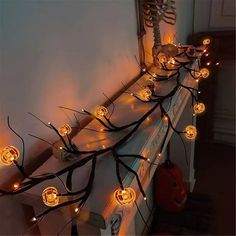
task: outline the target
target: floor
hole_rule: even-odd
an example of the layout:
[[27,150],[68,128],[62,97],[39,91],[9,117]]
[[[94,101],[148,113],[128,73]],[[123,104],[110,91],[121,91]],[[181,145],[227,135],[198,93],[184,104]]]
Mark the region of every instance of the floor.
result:
[[157,209],[158,213],[154,218],[150,235],[235,235],[235,148],[224,144],[212,144],[196,143],[195,166],[195,170],[196,182],[193,193],[188,196],[188,200],[184,210],[178,213],[168,213],[161,210],[162,209]]
[[210,228],[210,232],[214,235],[235,235],[235,148],[227,145],[221,144],[204,144],[196,143],[196,148],[195,165],[196,175],[197,181],[194,189],[194,193],[203,194],[210,197],[213,203],[213,216]]

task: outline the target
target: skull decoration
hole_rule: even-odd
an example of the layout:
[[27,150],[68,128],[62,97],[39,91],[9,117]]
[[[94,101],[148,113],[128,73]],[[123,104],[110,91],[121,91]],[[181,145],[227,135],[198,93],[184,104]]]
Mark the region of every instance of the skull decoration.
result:
[[[163,21],[168,24],[175,24],[176,18],[176,14],[175,10],[176,10],[174,6],[175,2],[174,0],[144,0],[143,2],[144,20],[147,27],[149,27],[153,28],[154,36],[154,45],[152,50],[152,54],[154,62],[154,64],[158,64],[157,55],[162,51],[161,38],[160,30],[159,25],[160,22]],[[171,56],[174,56],[172,51],[173,51],[173,47],[168,44],[168,46],[164,49],[168,52],[171,51]],[[177,47],[174,51],[176,53]]]

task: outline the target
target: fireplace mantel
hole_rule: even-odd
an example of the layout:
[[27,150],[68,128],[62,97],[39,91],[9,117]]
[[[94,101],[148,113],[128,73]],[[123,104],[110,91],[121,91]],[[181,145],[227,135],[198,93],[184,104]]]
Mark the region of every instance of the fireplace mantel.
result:
[[[137,208],[123,208],[116,205],[113,192],[119,187],[115,171],[115,163],[111,154],[99,157],[97,161],[96,175],[92,192],[81,213],[87,216],[86,223],[100,229],[100,234],[105,236],[110,229],[112,217],[116,215],[121,215],[125,224],[121,224],[122,235],[126,235],[127,230],[136,212]],[[157,164],[161,163],[165,158],[164,154],[160,157],[157,155],[167,128],[166,122],[161,119],[159,108],[153,114],[149,116],[140,128],[129,140],[129,141],[118,150],[119,153],[139,154],[151,159],[151,161]],[[115,111],[112,117],[112,121],[117,124],[121,124],[128,123],[138,118],[153,105],[150,103],[143,103],[129,94],[136,93],[140,90],[140,86],[150,79],[150,75],[144,74],[139,80],[128,89],[128,93],[124,93],[114,102],[115,106]],[[105,133],[93,132],[85,129],[73,138],[73,142],[82,149],[100,149],[109,145],[124,135],[124,131],[117,133]],[[38,185],[20,196],[15,196],[18,200],[33,207],[36,215],[46,209],[41,199],[41,194],[44,188],[50,186],[56,186],[59,191],[63,190],[63,186],[57,178]],[[166,102],[165,107],[175,128],[183,112],[190,97],[189,92],[183,88],[179,88],[174,97]],[[144,189],[147,190],[157,166],[134,158],[125,157],[123,160],[134,170],[138,173]],[[56,234],[58,230],[58,225],[62,226],[67,221],[71,218],[72,210],[58,210],[47,216],[51,221],[50,226],[47,226],[48,219],[38,224],[42,235],[47,234]],[[71,164],[71,162],[62,162],[52,155],[46,162],[33,173],[33,175],[40,175],[61,169]],[[127,172],[127,170],[121,170],[121,176],[125,187],[131,186],[136,192],[138,205],[144,201],[138,187],[136,179],[133,174]],[[76,187],[83,187],[87,182],[87,176],[90,170],[90,163],[74,172],[73,183]],[[169,80],[157,83],[157,90],[160,95],[165,95],[177,84],[173,78]],[[191,87],[197,87],[196,81],[192,79],[190,75],[182,70],[180,79],[184,85]],[[194,180],[193,155],[192,157],[186,174],[188,180],[191,179],[191,188],[193,188]],[[86,128],[100,130],[100,125],[94,119]],[[156,73],[164,75],[175,72],[165,72],[154,67],[151,69],[152,73]],[[164,150],[173,132],[170,129]],[[66,227],[64,234],[70,233],[70,227]],[[196,63],[191,67],[197,67]],[[186,125],[192,122],[192,118],[191,120]],[[61,178],[65,179],[66,175]],[[191,112],[189,107],[189,114]],[[111,109],[111,105],[108,109]]]

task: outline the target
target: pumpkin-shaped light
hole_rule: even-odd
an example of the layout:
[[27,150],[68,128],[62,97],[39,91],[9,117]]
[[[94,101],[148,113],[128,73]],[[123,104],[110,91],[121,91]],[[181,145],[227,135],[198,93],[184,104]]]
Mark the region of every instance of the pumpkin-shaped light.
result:
[[192,125],[188,125],[185,129],[185,136],[187,139],[194,140],[195,139],[197,135],[197,131],[196,127]]
[[143,89],[139,92],[139,96],[142,100],[147,101],[149,101],[152,94],[151,90],[149,88],[145,88]]
[[209,45],[211,41],[210,38],[207,38],[203,39],[202,43],[204,44],[202,45]]
[[205,78],[209,77],[210,73],[208,69],[206,68],[202,68],[200,71],[201,77]]
[[101,118],[100,119],[108,114],[108,111],[106,107],[102,106],[97,106],[99,107],[96,107],[94,114],[97,118]]
[[135,192],[132,188],[128,187],[129,188],[124,188],[123,190],[121,189],[117,189],[114,194],[116,202],[120,205],[127,205],[131,204],[135,201],[136,197],[136,193]]
[[11,165],[13,162],[13,161],[18,159],[20,155],[20,151],[16,148],[17,147],[11,146],[10,145],[5,147],[1,150],[0,151],[0,159],[3,164],[7,165]]
[[51,207],[58,205],[59,203],[58,190],[54,187],[48,187],[42,192],[42,196],[44,204]]
[[69,126],[71,125],[65,124],[63,125],[59,128],[58,127],[58,131],[61,136],[65,136],[68,135],[72,132],[72,128]]
[[197,78],[199,78],[201,75],[200,71],[195,71],[194,73],[194,77]]
[[199,103],[195,104],[193,109],[194,109],[195,114],[200,114],[204,112],[205,111],[205,107],[204,103]]
[[166,63],[167,61],[167,56],[163,53],[159,53],[157,57],[160,63]]

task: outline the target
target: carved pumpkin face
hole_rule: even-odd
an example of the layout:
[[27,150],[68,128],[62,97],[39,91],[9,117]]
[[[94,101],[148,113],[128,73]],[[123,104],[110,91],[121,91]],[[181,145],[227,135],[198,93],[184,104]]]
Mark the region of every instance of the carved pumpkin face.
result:
[[168,167],[167,168],[165,164],[163,164],[157,169],[154,180],[155,190],[155,198],[158,206],[166,211],[175,212],[179,211],[184,207],[187,197],[186,191],[182,174],[179,168],[174,164],[172,166]]

